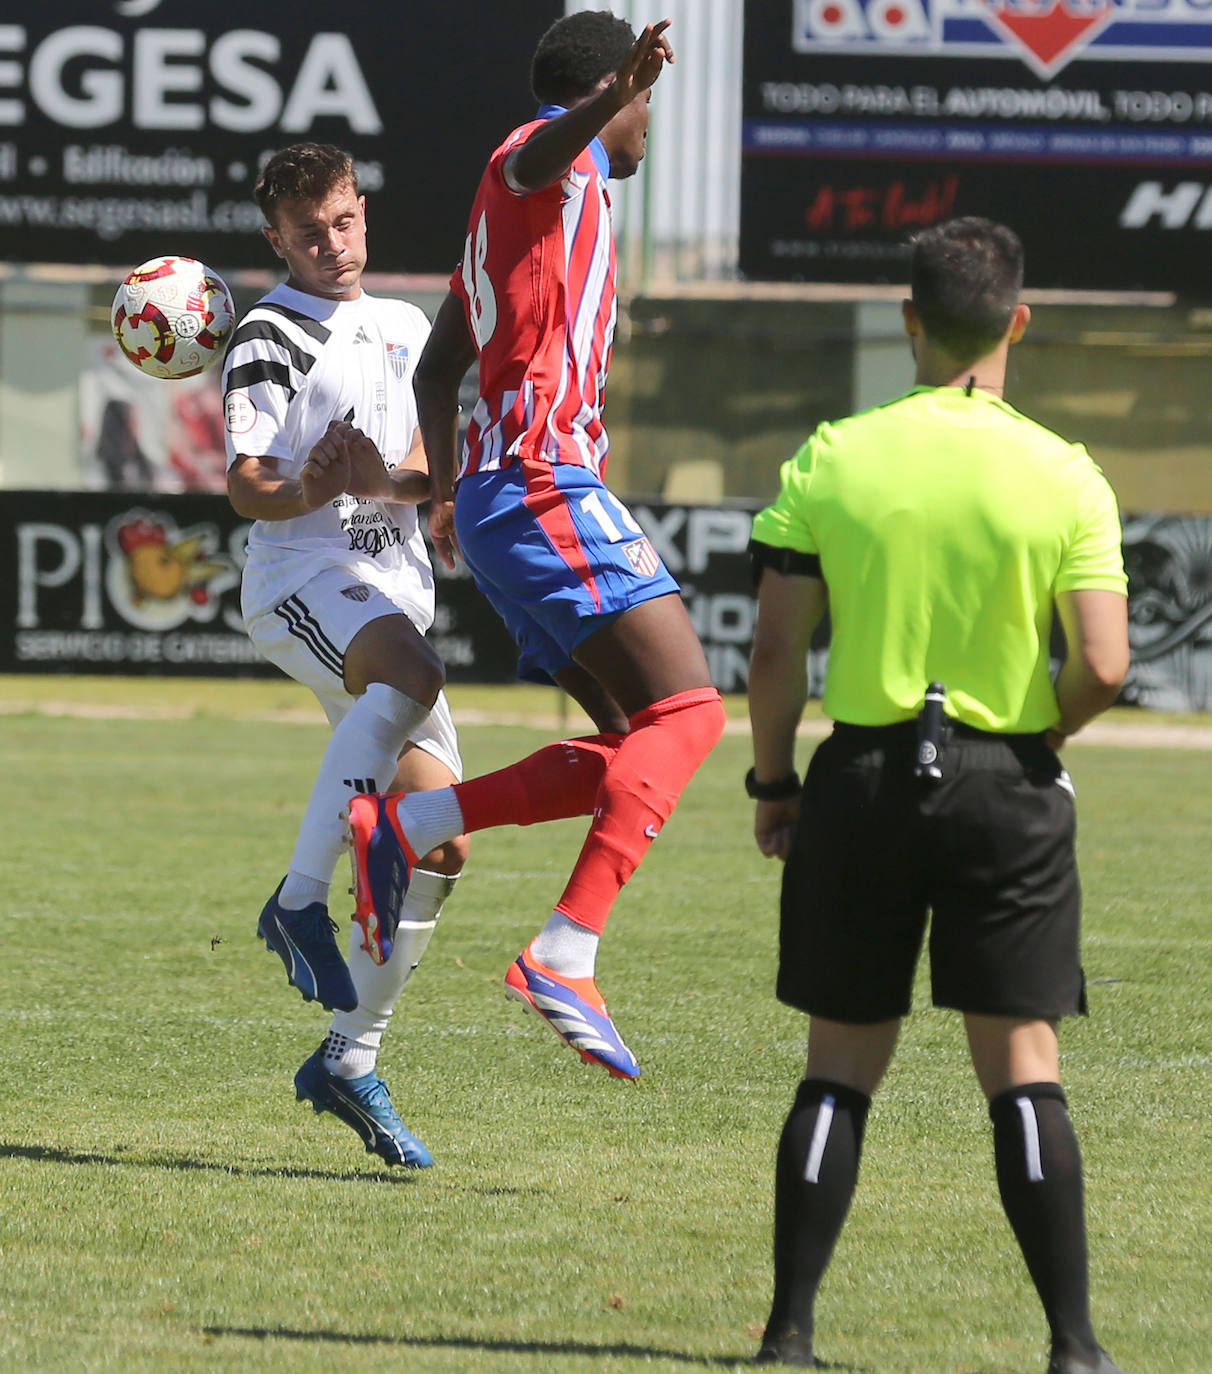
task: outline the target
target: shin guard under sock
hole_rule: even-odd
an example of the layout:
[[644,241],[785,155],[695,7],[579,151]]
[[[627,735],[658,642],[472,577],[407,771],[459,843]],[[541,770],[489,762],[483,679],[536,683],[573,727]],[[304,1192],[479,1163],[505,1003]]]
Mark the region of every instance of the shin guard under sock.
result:
[[630,717],[631,731],[621,741],[603,776],[592,807],[594,818],[571,878],[556,908],[574,921],[601,934],[613,902],[670,815],[690,779],[721,736],[726,717],[719,693],[712,687],[675,694]]
[[996,1171],[1002,1203],[1044,1308],[1055,1347],[1077,1354],[1099,1350],[1090,1321],[1088,1294],[1088,1269],[1081,1156],[1062,1088],[1056,1083],[1035,1083],[1012,1088],[990,1101]]
[[855,1190],[870,1098],[857,1090],[825,1079],[803,1079],[779,1141],[776,1169],[774,1242],[774,1296],[766,1334],[771,1340],[790,1332],[810,1341],[813,1329],[813,1309],[818,1286],[831,1256]]

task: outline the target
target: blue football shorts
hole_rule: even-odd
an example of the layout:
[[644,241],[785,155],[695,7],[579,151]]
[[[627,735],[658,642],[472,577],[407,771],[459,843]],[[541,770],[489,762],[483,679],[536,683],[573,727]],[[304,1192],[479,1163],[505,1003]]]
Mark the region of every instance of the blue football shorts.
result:
[[456,532],[460,550],[480,589],[499,614],[519,646],[518,677],[544,683],[573,663],[573,652],[582,641],[635,605],[680,590],[635,518],[591,470],[577,465],[518,459],[507,468],[469,475],[458,486],[455,504]]

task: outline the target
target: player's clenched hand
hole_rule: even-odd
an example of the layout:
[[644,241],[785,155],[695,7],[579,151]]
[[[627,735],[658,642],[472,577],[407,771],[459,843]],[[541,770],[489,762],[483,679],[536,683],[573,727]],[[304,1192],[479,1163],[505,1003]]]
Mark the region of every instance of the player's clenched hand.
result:
[[756,803],[754,834],[760,852],[767,857],[777,857],[785,861],[790,850],[794,830],[798,820],[801,799],[797,796],[779,801],[760,801]]
[[311,449],[300,472],[300,478],[303,500],[308,510],[314,510],[334,500],[346,491],[350,478],[350,458],[345,433],[350,427],[342,422],[332,421],[325,433]]
[[664,35],[672,22],[668,18],[657,23],[646,25],[617,73],[615,85],[620,105],[625,105],[653,86],[666,62],[672,64],[675,60],[673,49],[669,41]]
[[376,444],[363,432],[350,424],[345,439],[350,462],[350,477],[347,490],[355,496],[374,499],[384,499],[390,496],[392,489],[391,478]]
[[428,520],[431,539],[435,551],[444,565],[452,571],[455,567],[455,556],[458,551],[454,518],[454,500],[431,501]]

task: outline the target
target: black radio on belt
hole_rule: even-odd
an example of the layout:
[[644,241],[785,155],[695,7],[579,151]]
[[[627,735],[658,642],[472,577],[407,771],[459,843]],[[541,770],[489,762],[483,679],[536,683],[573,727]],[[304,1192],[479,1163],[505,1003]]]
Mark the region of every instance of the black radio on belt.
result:
[[914,771],[916,777],[931,782],[942,780],[943,773],[940,765],[944,722],[944,704],[946,697],[946,688],[941,682],[931,682],[928,687],[922,709],[917,718],[917,746]]

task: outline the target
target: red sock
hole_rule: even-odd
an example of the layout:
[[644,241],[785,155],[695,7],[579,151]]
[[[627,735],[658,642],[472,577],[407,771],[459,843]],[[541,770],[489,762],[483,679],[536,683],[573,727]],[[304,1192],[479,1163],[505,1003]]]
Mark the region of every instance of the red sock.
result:
[[594,819],[572,875],[556,909],[582,925],[601,934],[617,894],[634,871],[672,811],[687,783],[720,737],[726,716],[718,690],[706,688],[676,694],[656,703],[631,718],[631,732],[625,736],[604,775],[594,805]]
[[602,734],[598,736],[565,740],[548,746],[506,768],[453,786],[463,816],[466,833],[508,824],[529,825],[545,821],[591,814],[603,776],[624,737],[616,734]]

